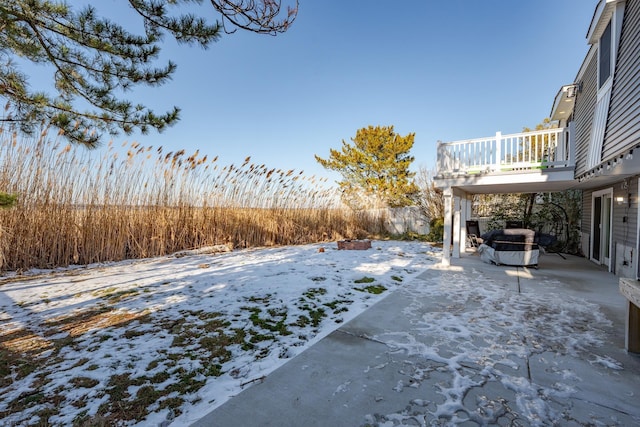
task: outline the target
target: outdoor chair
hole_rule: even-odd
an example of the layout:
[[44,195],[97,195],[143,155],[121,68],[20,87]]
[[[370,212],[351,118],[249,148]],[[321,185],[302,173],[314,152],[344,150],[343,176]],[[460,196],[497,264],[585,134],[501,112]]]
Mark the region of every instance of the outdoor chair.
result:
[[466,225],[467,241],[470,247],[478,248],[481,243],[482,245],[482,240],[480,237],[480,232],[479,225],[478,221],[472,220],[467,220]]

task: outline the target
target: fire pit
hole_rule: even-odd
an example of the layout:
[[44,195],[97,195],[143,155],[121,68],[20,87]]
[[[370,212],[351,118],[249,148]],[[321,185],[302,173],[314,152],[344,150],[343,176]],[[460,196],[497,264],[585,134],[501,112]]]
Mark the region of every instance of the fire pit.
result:
[[371,240],[343,240],[337,242],[338,250],[365,250],[371,248]]

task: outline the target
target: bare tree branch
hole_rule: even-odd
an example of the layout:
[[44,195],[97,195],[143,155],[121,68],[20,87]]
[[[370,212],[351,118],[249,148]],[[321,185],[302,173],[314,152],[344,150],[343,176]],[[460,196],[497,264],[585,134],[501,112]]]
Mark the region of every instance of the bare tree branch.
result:
[[[238,28],[253,32],[273,35],[287,31],[297,16],[299,3],[299,0],[292,1],[295,5],[286,7],[286,15],[284,12],[281,0],[237,0],[233,1],[225,0],[210,0],[213,6],[223,17],[222,23],[226,33],[234,33]],[[235,28],[229,29],[226,23],[229,22]]]

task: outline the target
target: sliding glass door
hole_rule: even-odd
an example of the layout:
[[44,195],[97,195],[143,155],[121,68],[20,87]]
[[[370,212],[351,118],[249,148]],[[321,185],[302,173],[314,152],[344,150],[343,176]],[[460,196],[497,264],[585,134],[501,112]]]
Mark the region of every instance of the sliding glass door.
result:
[[610,270],[611,264],[610,260],[611,254],[611,247],[612,211],[613,191],[612,188],[598,191],[592,194],[592,220],[590,256],[591,260],[601,265],[606,265]]

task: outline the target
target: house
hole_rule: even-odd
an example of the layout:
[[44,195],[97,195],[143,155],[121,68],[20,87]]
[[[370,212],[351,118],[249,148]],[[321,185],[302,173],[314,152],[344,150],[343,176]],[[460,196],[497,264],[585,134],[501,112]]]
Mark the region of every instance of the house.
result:
[[445,242],[453,240],[452,252],[444,251],[443,263],[448,264],[451,256],[458,257],[464,252],[465,222],[471,215],[471,199],[473,194],[552,192],[573,189],[583,190],[583,209],[581,227],[581,247],[584,254],[595,263],[605,266],[612,272],[622,277],[639,278],[640,224],[638,212],[640,169],[640,0],[601,0],[596,7],[586,38],[590,47],[574,81],[561,87],[552,103],[551,119],[558,125],[555,129],[506,135],[499,133],[490,137],[444,143],[439,143],[436,186],[443,190],[445,198]]

